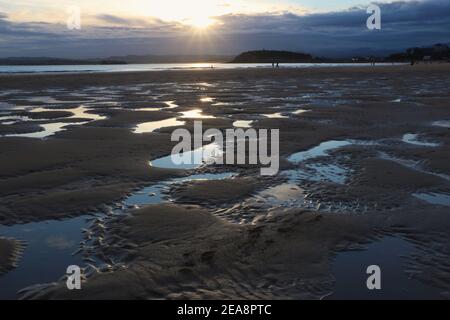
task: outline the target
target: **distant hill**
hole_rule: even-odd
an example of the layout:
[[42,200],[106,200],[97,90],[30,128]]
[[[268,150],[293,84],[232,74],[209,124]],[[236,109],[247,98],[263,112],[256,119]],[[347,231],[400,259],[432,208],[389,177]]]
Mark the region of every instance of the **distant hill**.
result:
[[217,55],[168,55],[164,56],[154,55],[129,55],[127,56],[118,56],[101,59],[102,58],[94,59],[67,59],[47,57],[18,57],[0,58],[0,65],[82,65],[107,64],[111,65],[130,64],[166,63],[211,63],[226,62],[230,60],[233,56]]
[[250,51],[242,53],[233,59],[230,63],[270,63],[274,62],[285,63],[295,63],[310,62],[314,60],[313,55],[303,53],[286,51],[262,50],[258,51]]
[[387,56],[387,60],[392,61],[399,61],[424,60],[424,59],[437,61],[441,60],[442,61],[450,61],[450,47],[446,44],[436,44],[430,47],[417,47],[409,48],[404,52],[391,54],[388,58]]
[[125,61],[116,60],[108,59],[93,59],[85,60],[69,59],[65,59],[46,57],[12,57],[8,58],[0,58],[0,65],[14,65],[18,66],[35,65],[83,65],[106,64],[110,65],[127,64]]
[[394,53],[386,57],[381,55],[375,56],[357,56],[335,59],[324,57],[314,57],[310,54],[298,52],[270,50],[249,51],[242,53],[235,57],[228,55],[201,54],[195,55],[137,55],[115,56],[104,58],[80,59],[71,59],[47,57],[18,57],[0,58],[0,65],[67,65],[94,65],[99,64],[108,65],[166,63],[205,63],[210,64],[226,62],[233,63],[265,63],[269,64],[274,63],[325,63],[329,62],[334,63],[354,62],[367,63],[374,59],[378,62],[404,62],[414,60],[450,61],[450,44],[437,44],[432,46],[416,47],[407,49],[404,52]]

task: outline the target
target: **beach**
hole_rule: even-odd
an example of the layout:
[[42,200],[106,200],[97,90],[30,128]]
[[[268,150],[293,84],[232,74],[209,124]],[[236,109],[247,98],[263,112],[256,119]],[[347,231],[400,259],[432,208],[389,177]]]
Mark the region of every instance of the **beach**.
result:
[[[334,266],[346,252],[366,252],[371,245],[391,238],[408,243],[405,250],[392,256],[373,255],[372,264],[386,265],[386,273],[392,272],[385,295],[367,292],[362,298],[431,298],[446,299],[450,298],[450,129],[450,63],[362,67],[178,70],[143,72],[0,75],[0,294],[4,298],[49,299],[331,299],[347,298],[336,290],[347,280]],[[195,120],[201,120],[204,129],[215,128],[221,130],[241,125],[257,129],[280,129],[280,172],[274,176],[261,176],[259,165],[213,165],[175,169],[151,164],[169,155],[175,143],[170,138],[175,128],[193,129]],[[66,255],[82,265],[85,276],[82,290],[67,291],[63,269],[45,279],[39,278],[39,271],[47,267],[44,260],[29,270],[37,274],[17,287],[21,292],[1,284],[15,282],[7,277],[20,272],[32,245],[23,226],[29,225],[39,231],[40,241],[51,244],[48,255]],[[58,222],[67,223],[75,219],[74,238],[64,239],[64,232],[58,231]],[[393,260],[398,261],[398,267],[389,269]],[[349,282],[348,287],[361,285]]]

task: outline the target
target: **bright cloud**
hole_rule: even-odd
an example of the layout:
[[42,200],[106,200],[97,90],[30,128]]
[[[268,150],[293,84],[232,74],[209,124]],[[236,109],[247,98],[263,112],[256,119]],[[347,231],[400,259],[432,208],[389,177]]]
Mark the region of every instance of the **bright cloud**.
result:
[[[380,4],[382,11],[382,30],[375,32],[367,30],[365,23],[368,16],[364,6],[329,11],[311,10],[312,6],[326,3],[320,0],[288,1],[214,0],[182,1],[168,0],[160,1],[146,0],[109,1],[98,0],[78,0],[83,9],[82,30],[68,30],[65,23],[66,17],[65,6],[74,2],[62,0],[57,2],[44,0],[22,1],[0,1],[0,56],[36,55],[74,57],[106,57],[112,55],[141,54],[232,54],[255,49],[282,49],[303,51],[318,55],[336,56],[357,53],[384,53],[412,46],[429,45],[440,42],[448,43],[450,39],[450,2],[446,0],[397,1]],[[201,33],[194,27],[211,25]],[[349,5],[354,5],[356,0],[342,0]],[[52,20],[44,19],[52,12]]]

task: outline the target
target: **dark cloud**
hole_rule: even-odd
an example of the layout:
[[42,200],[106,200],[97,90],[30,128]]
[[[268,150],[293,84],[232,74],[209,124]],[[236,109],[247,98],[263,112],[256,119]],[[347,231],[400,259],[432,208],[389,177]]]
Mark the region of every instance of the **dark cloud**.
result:
[[[224,23],[224,27],[230,30],[248,32],[254,30],[265,31],[280,30],[284,30],[292,33],[311,28],[318,30],[323,30],[331,28],[345,29],[346,28],[359,29],[366,26],[366,21],[369,14],[366,13],[367,7],[354,7],[345,11],[303,15],[296,15],[291,13],[250,15],[228,15],[216,18]],[[437,24],[444,28],[450,27],[450,1],[446,0],[429,0],[425,1],[401,1],[390,3],[378,3],[381,9],[383,27],[390,28],[398,26],[408,27],[421,26],[424,24]]]
[[132,54],[194,54],[198,53],[219,54],[234,54],[245,50],[260,49],[283,49],[303,51],[323,56],[336,56],[356,54],[383,54],[413,46],[429,45],[440,42],[450,43],[450,0],[425,0],[423,1],[401,1],[379,4],[382,15],[382,30],[367,30],[366,25],[367,15],[365,7],[354,7],[345,11],[299,15],[288,12],[247,15],[241,14],[231,14],[214,18],[220,23],[212,30],[203,36],[196,36],[189,32],[189,28],[179,23],[166,22],[159,19],[127,18],[110,15],[99,15],[94,17],[102,27],[86,27],[79,31],[67,30],[64,25],[37,23],[11,23],[5,14],[0,13],[0,40],[3,44],[0,48],[0,56],[37,55],[79,57],[87,57]]

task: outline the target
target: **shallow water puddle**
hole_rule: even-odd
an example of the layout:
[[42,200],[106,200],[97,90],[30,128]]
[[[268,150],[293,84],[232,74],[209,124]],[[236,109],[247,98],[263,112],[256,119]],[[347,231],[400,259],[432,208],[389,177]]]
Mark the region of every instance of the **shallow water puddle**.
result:
[[186,121],[178,121],[177,118],[170,118],[164,120],[147,122],[137,125],[133,132],[137,134],[148,133],[149,133],[153,132],[162,128],[171,127],[181,126],[185,125]]
[[[153,112],[160,111],[164,109],[163,107],[159,108],[153,107],[150,107],[146,108],[139,108],[129,109],[127,110],[136,111],[146,111]],[[122,108],[118,108],[116,109],[122,110]]]
[[[41,108],[41,107],[30,110],[30,112],[41,112],[58,111],[71,112],[73,116],[66,117],[63,119],[85,119],[88,121],[78,122],[70,122],[72,123],[61,122],[42,124],[39,125],[43,130],[37,132],[16,134],[7,134],[2,136],[7,137],[14,137],[37,138],[45,138],[53,135],[61,131],[67,130],[67,127],[72,126],[78,126],[83,125],[92,121],[103,120],[107,118],[106,116],[96,115],[98,114],[87,113],[90,109],[84,106],[79,107],[70,109],[59,109]],[[43,121],[40,118],[39,121]]]
[[18,290],[39,283],[47,283],[55,281],[65,274],[66,270],[69,265],[84,265],[83,258],[79,255],[72,255],[72,253],[78,249],[80,243],[83,239],[82,229],[86,226],[86,221],[87,217],[80,217],[61,221],[48,221],[10,226],[0,226],[0,235],[17,239],[27,242],[23,255],[19,261],[17,268],[0,277],[0,299],[16,299]]
[[69,119],[73,118],[82,119],[87,119],[90,121],[95,121],[107,119],[107,117],[92,113],[88,113],[91,109],[86,107],[86,106],[81,105],[81,106],[74,108],[66,109],[62,109],[42,108],[40,107],[30,110],[30,112],[40,112],[59,111],[68,112],[72,113],[72,116],[66,117],[64,118]]
[[58,132],[66,130],[68,126],[77,126],[82,125],[88,123],[88,122],[65,123],[61,122],[56,122],[58,123],[40,124],[42,125],[38,125],[43,128],[43,130],[38,132],[27,133],[17,134],[7,134],[3,136],[8,137],[15,137],[36,138],[45,138],[53,135],[57,133]]
[[171,169],[178,169],[189,170],[198,168],[206,164],[213,162],[217,157],[220,157],[224,154],[220,145],[216,143],[212,143],[199,148],[192,151],[186,152],[182,154],[176,154],[163,157],[149,162],[150,166],[158,168]]
[[[343,185],[345,184],[352,171],[352,170],[335,164],[323,162],[306,163],[304,167],[293,170],[282,171],[288,178],[290,182],[294,183],[303,180],[319,182],[330,182]],[[358,141],[343,141],[331,140],[323,143],[306,151],[295,153],[287,158],[291,163],[298,164],[320,157],[329,156],[328,152],[343,147],[354,144],[359,144],[364,145],[368,142]]]
[[437,147],[441,145],[438,143],[428,142],[419,140],[419,135],[417,134],[406,134],[402,137],[402,141],[406,143],[420,146],[429,147]]
[[252,126],[253,121],[251,120],[239,120],[232,123],[233,127],[240,128],[251,128]]
[[214,106],[234,106],[243,105],[246,103],[243,101],[238,101],[234,102],[217,102],[211,105]]
[[267,118],[278,119],[282,119],[289,118],[289,117],[284,115],[280,112],[272,114],[263,114],[261,115]]
[[217,117],[210,115],[204,115],[200,109],[193,109],[195,110],[184,111],[186,112],[181,112],[182,114],[182,118],[189,119],[213,119]]
[[439,121],[433,122],[433,124],[431,125],[438,127],[450,128],[450,120],[441,120],[443,121]]
[[201,174],[193,175],[186,177],[174,179],[159,183],[145,188],[139,191],[134,193],[124,200],[124,204],[127,206],[139,206],[143,205],[156,204],[168,201],[164,194],[164,191],[167,191],[172,184],[203,180],[221,180],[233,177],[235,175],[232,173],[221,173],[219,174]]
[[[217,85],[216,83],[200,82],[198,83],[193,83],[193,85],[196,85],[206,87],[216,87]],[[209,66],[205,64],[206,68],[207,67]]]
[[[18,291],[24,288],[38,284],[51,283],[58,280],[65,275],[66,270],[69,265],[85,266],[87,262],[80,254],[80,243],[86,241],[83,232],[87,230],[96,216],[84,216],[76,218],[58,221],[48,221],[10,226],[0,226],[0,236],[26,241],[26,247],[16,269],[0,277],[0,299],[16,299]],[[173,184],[198,180],[219,180],[233,177],[235,173],[220,173],[218,174],[197,174],[186,177],[167,180],[142,189],[132,194],[122,202],[124,210],[130,207],[162,203],[170,200],[163,193]],[[101,261],[89,257],[89,263],[100,265]],[[126,213],[116,209],[115,215]],[[102,219],[107,215],[101,214],[96,217]]]
[[344,185],[351,173],[351,170],[337,165],[332,164],[318,163],[313,164],[306,164],[304,170],[300,169],[296,170],[287,170],[282,172],[287,175],[289,181],[294,182],[301,180],[313,181],[318,182],[332,182],[338,184]]
[[179,106],[174,102],[176,101],[166,101],[164,102],[168,107],[163,109],[166,109],[164,110],[178,108]]
[[255,196],[255,199],[264,199],[264,201],[272,206],[278,206],[289,207],[295,204],[303,204],[305,200],[305,196],[304,191],[295,184],[286,183],[277,186],[271,187],[259,193]]
[[[72,113],[72,115],[67,117],[61,117],[57,119],[65,118],[66,119],[86,119],[90,121],[103,120],[107,118],[106,116],[101,116],[96,114],[88,113],[90,109],[84,106],[79,107],[70,109],[56,109],[40,107],[35,108],[29,107],[25,108],[31,113],[44,112],[51,112],[55,111],[68,112]],[[15,115],[6,115],[0,117],[0,122],[5,121],[10,121],[14,120],[21,121],[50,121],[53,119],[44,118],[34,119],[27,116]]]
[[436,176],[446,180],[450,181],[450,176],[446,174],[433,172],[429,171],[426,170],[421,167],[421,163],[420,161],[416,161],[404,159],[392,156],[384,152],[379,152],[379,157],[384,160],[391,161],[399,164],[410,169],[415,170],[419,172]]
[[353,144],[349,141],[341,141],[333,140],[331,141],[324,142],[317,146],[312,148],[306,151],[295,153],[288,157],[288,161],[296,164],[304,161],[323,156],[327,156],[329,151]]
[[[333,266],[333,272],[336,281],[333,293],[326,299],[362,299],[366,300],[387,299],[443,299],[439,291],[440,290],[424,284],[413,278],[409,277],[405,270],[401,256],[411,255],[418,252],[413,245],[406,241],[399,238],[391,237],[386,237],[379,241],[368,245],[366,249],[361,251],[351,251],[339,253],[335,259]],[[369,276],[366,272],[368,267],[372,265],[378,265],[381,269],[381,290],[368,291],[366,283]]]
[[[86,101],[86,99],[80,100],[59,100],[49,96],[37,96],[32,98],[24,99],[30,102],[44,104],[67,104],[82,103]],[[52,90],[59,94],[60,92],[56,90]]]
[[[2,92],[0,92],[0,96],[6,96],[15,94],[24,93],[20,90],[16,89],[11,89],[13,90],[2,90]],[[1,101],[0,104],[1,106]]]
[[267,188],[247,198],[240,203],[230,207],[220,209],[215,212],[215,215],[232,223],[244,225],[245,224],[255,224],[264,219],[272,215],[277,209],[296,208],[305,208],[314,209],[318,206],[305,198],[306,196],[303,189],[294,184],[288,183],[284,183]]
[[332,164],[322,164],[316,163],[318,164],[309,164],[306,166],[314,171],[314,176],[309,179],[315,181],[325,181],[327,180],[339,184],[345,184],[346,181],[352,170],[336,165]]
[[290,113],[293,113],[291,114],[297,115],[309,112],[312,110],[303,109],[299,109]]
[[47,104],[53,104],[68,103],[72,103],[69,101],[70,102],[58,100],[48,96],[37,96],[39,97],[34,97],[27,99],[27,100],[31,102],[35,102]]
[[437,205],[450,206],[450,196],[449,194],[439,193],[429,192],[431,193],[417,193],[413,194],[414,197],[431,204]]
[[0,109],[10,110],[19,109],[21,108],[13,104],[6,102],[0,102]]
[[14,123],[20,121],[39,121],[37,120],[28,118],[27,116],[12,115],[8,115],[6,116],[1,116],[0,119],[0,123],[6,124],[5,121],[8,122],[12,122]]
[[200,101],[203,103],[210,103],[215,101],[217,99],[209,97],[203,97],[205,98],[201,98]]
[[[150,111],[152,112],[166,110],[177,108],[179,107],[178,105],[173,102],[175,101],[164,101],[166,102],[162,102],[168,106],[166,107],[156,107],[140,108],[130,109],[133,111]],[[121,109],[120,107],[119,109]]]
[[71,93],[66,93],[69,95],[75,97],[79,97],[83,98],[85,97],[89,97],[89,94],[88,93],[78,92],[69,92]]

